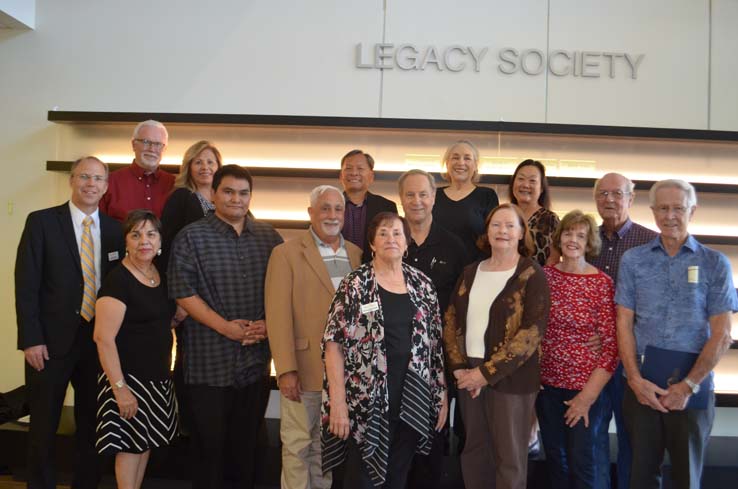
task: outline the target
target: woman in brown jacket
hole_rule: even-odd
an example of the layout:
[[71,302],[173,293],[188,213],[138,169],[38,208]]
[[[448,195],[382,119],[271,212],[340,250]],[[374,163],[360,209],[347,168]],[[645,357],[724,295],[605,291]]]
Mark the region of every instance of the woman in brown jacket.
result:
[[445,318],[444,338],[449,368],[453,373],[458,386],[460,408],[466,431],[466,442],[461,458],[463,477],[466,489],[486,488],[495,479],[497,489],[522,489],[526,488],[528,434],[536,396],[539,389],[539,346],[547,323],[550,301],[546,278],[540,266],[531,258],[532,245],[522,210],[512,204],[503,204],[494,209],[485,220],[486,234],[480,238],[480,246],[490,257],[467,266],[458,282]]

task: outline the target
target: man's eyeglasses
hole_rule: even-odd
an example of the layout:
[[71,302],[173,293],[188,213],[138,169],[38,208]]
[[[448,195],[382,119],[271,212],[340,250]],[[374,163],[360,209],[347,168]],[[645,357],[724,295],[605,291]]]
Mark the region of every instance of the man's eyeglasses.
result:
[[613,191],[606,191],[598,191],[596,195],[597,200],[607,200],[609,196],[614,200],[622,200],[626,196],[631,194],[631,192],[619,190]]
[[146,147],[147,146],[158,151],[162,150],[164,148],[165,144],[160,142],[154,141],[147,139],[139,139],[137,138],[133,140],[145,146]]
[[99,175],[90,175],[83,173],[75,176],[84,182],[87,182],[91,180],[95,182],[96,183],[107,181],[107,177]]
[[682,216],[686,214],[690,207],[682,206],[675,206],[671,207],[666,205],[662,205],[660,206],[656,206],[652,208],[655,213],[662,215],[667,215],[672,212],[678,216]]

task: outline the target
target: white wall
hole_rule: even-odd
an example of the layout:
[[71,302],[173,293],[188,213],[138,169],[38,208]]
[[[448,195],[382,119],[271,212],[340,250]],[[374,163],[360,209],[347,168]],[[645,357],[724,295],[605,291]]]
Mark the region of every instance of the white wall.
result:
[[[306,2],[297,0],[224,0],[209,4],[199,0],[102,2],[90,0],[37,0],[35,30],[0,30],[0,159],[4,166],[1,189],[3,239],[0,243],[0,362],[0,392],[23,382],[22,355],[16,351],[12,277],[17,241],[28,212],[64,201],[68,195],[65,176],[44,171],[46,160],[76,156],[86,149],[75,145],[84,129],[47,123],[46,111],[58,106],[62,110],[233,113],[500,120],[724,129],[738,131],[738,67],[736,61],[738,10],[733,0],[638,0],[578,2],[571,0],[469,1],[453,4],[439,0],[379,0]],[[502,75],[496,68],[496,51],[505,46],[520,48],[646,52],[638,79]],[[444,46],[459,44],[490,48],[480,72],[386,71],[356,68],[354,46],[359,42],[370,44],[381,42]],[[178,138],[169,156],[176,156],[190,139]],[[127,152],[125,138],[115,147]],[[192,128],[180,133],[189,138]],[[296,128],[295,140],[304,137]]]

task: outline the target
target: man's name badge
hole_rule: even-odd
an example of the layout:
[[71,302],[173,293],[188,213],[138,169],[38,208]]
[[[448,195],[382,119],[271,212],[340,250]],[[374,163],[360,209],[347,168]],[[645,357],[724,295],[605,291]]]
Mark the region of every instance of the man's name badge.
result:
[[697,266],[689,266],[688,269],[688,283],[699,283],[699,267]]
[[362,314],[366,314],[372,312],[373,312],[379,309],[379,306],[377,302],[372,302],[370,303],[361,305],[360,309]]
[[119,255],[118,251],[108,252],[108,261],[114,261],[119,259]]

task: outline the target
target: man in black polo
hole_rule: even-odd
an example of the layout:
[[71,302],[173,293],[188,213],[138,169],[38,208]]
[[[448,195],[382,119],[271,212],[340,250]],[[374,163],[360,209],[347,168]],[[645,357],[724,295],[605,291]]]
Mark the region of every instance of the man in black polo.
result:
[[[422,271],[432,280],[437,292],[442,318],[449,303],[450,296],[458,278],[468,260],[465,247],[459,238],[443,228],[433,220],[432,212],[436,193],[434,178],[425,171],[414,169],[404,173],[398,180],[400,200],[411,231],[407,256],[403,261]],[[444,435],[439,433],[435,438],[429,456],[415,456],[409,479],[410,488],[433,488],[441,486],[441,473],[443,461]]]
[[168,272],[170,294],[189,315],[184,321],[184,376],[193,417],[193,487],[198,489],[224,487],[224,459],[234,459],[238,470],[238,487],[253,487],[255,454],[257,435],[263,416],[263,405],[270,355],[266,337],[264,310],[264,282],[267,265],[272,249],[283,240],[270,225],[254,220],[248,213],[253,181],[249,171],[237,165],[225,165],[213,177],[214,213],[184,228],[173,242]]

